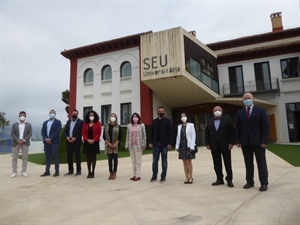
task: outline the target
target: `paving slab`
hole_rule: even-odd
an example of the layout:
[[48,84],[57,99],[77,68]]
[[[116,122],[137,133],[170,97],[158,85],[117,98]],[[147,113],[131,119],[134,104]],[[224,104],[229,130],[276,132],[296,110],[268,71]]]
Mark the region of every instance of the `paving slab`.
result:
[[[22,177],[19,171],[17,178],[10,178],[11,172],[11,154],[0,155],[0,225],[7,225],[96,225],[171,225],[175,224],[188,225],[300,225],[300,167],[294,167],[267,150],[267,158],[269,173],[269,188],[267,192],[260,192],[257,171],[255,165],[255,187],[247,190],[242,188],[245,183],[245,171],[243,157],[240,149],[235,147],[232,151],[232,160],[235,188],[230,188],[226,185],[210,186],[215,179],[210,152],[201,146],[195,160],[193,160],[194,176],[194,184],[184,184],[184,175],[182,163],[178,158],[178,152],[170,151],[168,155],[168,172],[166,182],[162,183],[158,181],[154,183],[149,182],[151,174],[152,155],[142,155],[142,165],[141,180],[134,182],[129,180],[132,175],[131,158],[120,158],[117,176],[117,180],[108,180],[108,168],[107,161],[97,161],[95,179],[87,179],[86,163],[82,163],[83,171],[82,176],[63,176],[67,171],[67,164],[61,164],[60,177],[39,177],[44,171],[44,166],[28,162],[28,177]],[[19,169],[21,166],[21,160],[19,160]]]

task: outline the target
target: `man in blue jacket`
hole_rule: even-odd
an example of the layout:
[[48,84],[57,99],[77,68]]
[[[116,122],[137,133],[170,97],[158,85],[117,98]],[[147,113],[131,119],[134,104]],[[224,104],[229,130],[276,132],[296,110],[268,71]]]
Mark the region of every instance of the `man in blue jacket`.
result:
[[158,163],[160,155],[161,155],[162,161],[162,170],[160,182],[164,182],[166,179],[168,162],[167,161],[167,157],[168,149],[171,148],[172,138],[172,125],[171,120],[165,117],[165,108],[160,106],[157,110],[158,117],[152,121],[151,131],[151,135],[149,147],[154,149],[153,150],[153,155],[152,170],[153,174],[151,179],[150,182],[153,182],[157,180],[158,168]]
[[268,181],[268,172],[266,158],[266,147],[268,142],[270,130],[268,118],[265,110],[261,108],[254,105],[253,102],[254,99],[252,93],[245,93],[243,96],[243,102],[246,107],[242,109],[237,113],[236,130],[236,140],[237,146],[242,148],[246,170],[246,179],[247,183],[244,185],[244,189],[254,187],[254,172],[253,155],[255,155],[256,160],[258,169],[259,179],[261,184],[260,191],[267,191]]
[[44,147],[46,162],[46,167],[45,172],[40,176],[49,176],[50,174],[51,156],[51,154],[54,160],[55,168],[55,170],[54,177],[59,176],[59,157],[58,152],[60,141],[59,135],[62,127],[61,121],[55,118],[56,114],[55,110],[51,109],[49,113],[49,119],[44,122],[42,127],[41,134],[43,138]]

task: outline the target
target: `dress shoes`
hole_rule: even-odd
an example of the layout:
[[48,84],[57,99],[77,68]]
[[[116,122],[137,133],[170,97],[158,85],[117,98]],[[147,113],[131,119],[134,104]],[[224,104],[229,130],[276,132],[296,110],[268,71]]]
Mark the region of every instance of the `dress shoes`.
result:
[[136,177],[132,180],[134,181],[138,181],[142,178],[139,177]]
[[157,179],[156,177],[152,177],[150,181],[152,183],[158,180]]
[[254,184],[252,183],[246,183],[243,187],[244,189],[248,189],[254,187]]
[[235,186],[234,185],[231,181],[228,181],[227,184],[227,186],[231,188]]
[[64,175],[73,175],[74,173],[70,171],[69,172]]
[[53,176],[54,177],[55,177],[59,176],[59,172],[55,172]]
[[41,176],[42,177],[51,175],[50,174],[50,172],[44,172]]
[[216,180],[218,181],[216,181],[210,185],[213,185],[211,186],[223,185],[224,183],[224,181]]
[[81,175],[81,172],[77,171],[79,172],[76,172],[75,176]]
[[137,177],[134,176],[129,179],[132,180],[133,180]]
[[260,186],[262,187],[259,188],[259,191],[263,192],[261,191],[267,191],[268,187],[267,189],[267,185],[264,184]]
[[160,182],[161,183],[165,182],[166,180],[166,178],[165,177],[161,177]]

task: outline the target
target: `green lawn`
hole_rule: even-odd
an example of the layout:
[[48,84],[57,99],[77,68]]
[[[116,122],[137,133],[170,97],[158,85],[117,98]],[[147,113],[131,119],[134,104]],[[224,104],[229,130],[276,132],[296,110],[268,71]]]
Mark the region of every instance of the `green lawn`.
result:
[[[28,157],[28,161],[34,163],[42,165],[46,164],[45,163],[45,157],[44,153],[36,153],[32,154],[29,154]],[[97,160],[106,160],[107,158],[107,156],[102,150],[101,153],[97,155]],[[125,157],[129,157],[130,156],[128,151],[119,151],[119,158]],[[147,154],[151,154],[152,152],[152,150],[145,150],[143,153],[143,155]],[[85,161],[85,157],[83,155],[82,160],[83,161]],[[60,163],[65,163],[64,161]],[[18,157],[21,158],[21,156]]]
[[298,167],[300,167],[300,145],[287,145],[275,144],[271,144],[267,146],[267,149],[283,159],[292,165]]
[[[268,145],[267,149],[283,159],[292,165],[298,167],[300,167],[300,145],[287,145],[275,144],[272,144]],[[44,165],[45,163],[45,158],[44,153],[37,153],[35,154],[29,154],[28,159],[28,161],[38,164]],[[100,152],[102,153],[97,155],[97,160],[105,160],[107,159],[107,155],[102,151]],[[129,157],[129,152],[127,151],[119,151],[119,158],[125,157]],[[151,154],[153,150],[145,150],[143,153],[144,155],[147,154]],[[85,161],[85,157],[83,154],[82,159],[82,161]],[[65,160],[62,160],[61,163],[66,163]]]

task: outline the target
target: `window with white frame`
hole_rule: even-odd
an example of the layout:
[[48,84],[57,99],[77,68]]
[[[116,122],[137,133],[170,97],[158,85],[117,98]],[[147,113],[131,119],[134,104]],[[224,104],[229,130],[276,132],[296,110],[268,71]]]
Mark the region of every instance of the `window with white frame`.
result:
[[256,91],[261,91],[270,90],[272,89],[271,84],[271,77],[270,73],[269,62],[262,62],[260,63],[255,63],[254,65],[255,77],[256,87]]
[[85,120],[86,115],[89,111],[93,110],[93,107],[91,106],[86,106],[88,107],[84,107],[83,110],[83,120]]
[[101,75],[101,79],[104,80],[111,80],[112,78],[112,69],[110,65],[106,65],[102,68]]
[[123,77],[127,77],[132,76],[132,70],[131,63],[127,61],[125,63],[124,61],[121,65],[120,72],[120,76]]
[[102,125],[105,125],[107,122],[109,115],[110,117],[111,111],[111,105],[102,105],[101,108],[101,121]]
[[131,113],[132,115],[131,110],[131,103],[122,103],[121,106],[121,125],[126,125],[130,123]]
[[300,71],[299,61],[299,57],[295,57],[293,58],[289,58],[280,60],[281,68],[282,78],[285,79],[290,78],[299,77]]
[[93,70],[89,68],[85,70],[84,75],[84,83],[91,83],[93,82],[94,74]]
[[243,70],[241,65],[239,66],[228,67],[229,79],[230,92],[231,94],[236,93],[243,93],[244,91],[243,73]]

